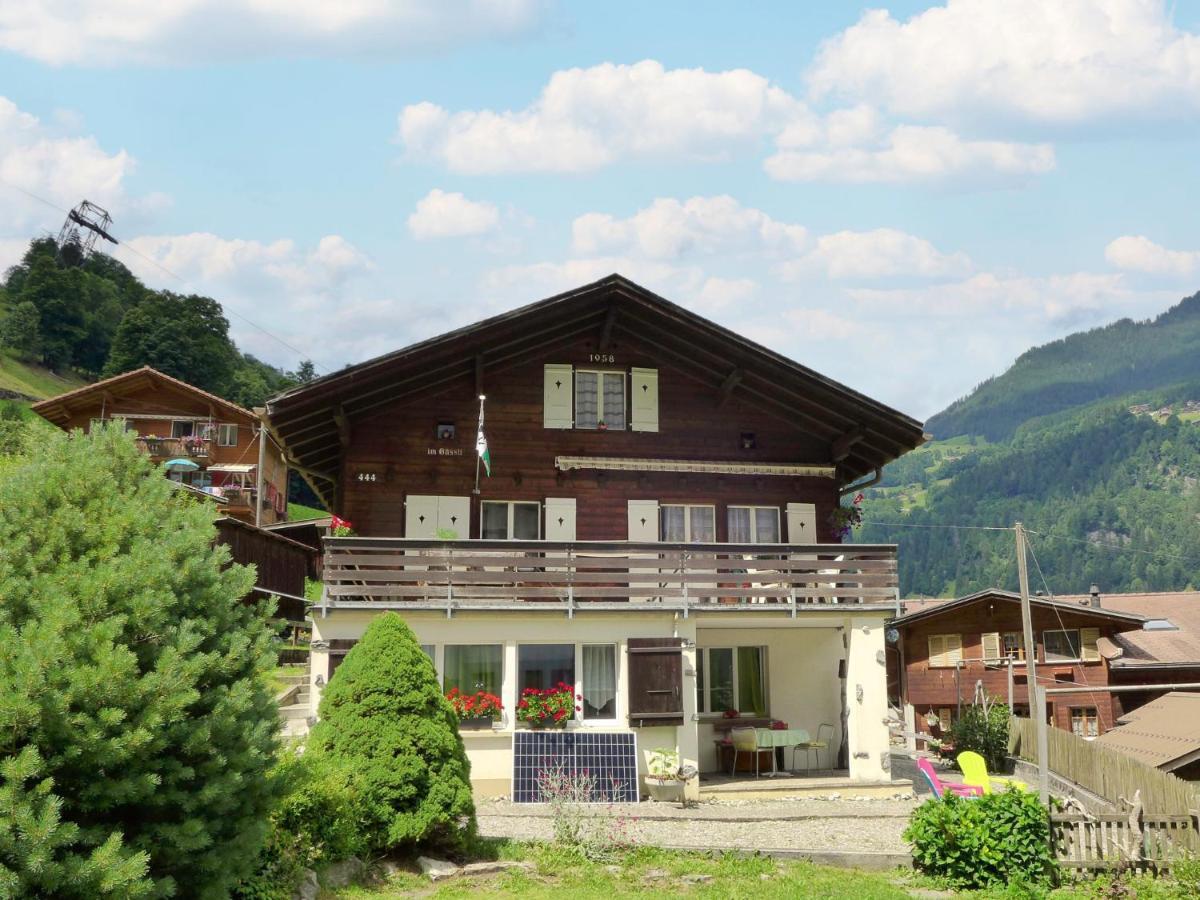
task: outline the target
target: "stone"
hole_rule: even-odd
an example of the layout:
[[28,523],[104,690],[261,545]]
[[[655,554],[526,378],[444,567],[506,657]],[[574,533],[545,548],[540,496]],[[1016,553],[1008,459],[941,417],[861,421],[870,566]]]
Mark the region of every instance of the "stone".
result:
[[330,865],[320,872],[320,881],[325,888],[334,889],[348,886],[365,880],[368,870],[367,865],[360,859],[353,857]]
[[297,886],[293,895],[294,900],[317,900],[320,892],[320,885],[316,871],[309,869],[304,869],[301,874],[301,878],[300,882]]
[[690,873],[682,876],[681,880],[685,883],[690,884],[706,884],[713,882],[713,876],[709,874],[697,873]]
[[666,870],[660,869],[651,869],[642,875],[642,881],[653,881],[662,880],[668,878],[669,874]]
[[460,870],[458,866],[448,861],[422,856],[418,856],[417,862],[423,874],[429,877],[433,882],[445,878],[456,876]]
[[495,861],[482,861],[468,864],[462,867],[461,874],[468,876],[482,876],[499,874],[509,871],[532,871],[535,867],[533,863],[521,861],[497,860]]
[[770,880],[771,876],[766,873],[761,873],[759,877],[760,881],[766,881]]
[[623,870],[621,866],[613,864],[604,865],[604,870],[609,874],[617,876],[621,875]]
[[378,862],[377,867],[379,874],[385,879],[389,879],[404,871],[404,865],[398,860],[386,858]]

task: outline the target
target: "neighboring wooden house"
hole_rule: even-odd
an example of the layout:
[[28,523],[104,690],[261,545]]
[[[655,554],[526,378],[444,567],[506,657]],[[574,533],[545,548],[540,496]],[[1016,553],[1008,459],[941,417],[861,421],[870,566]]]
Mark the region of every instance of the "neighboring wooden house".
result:
[[1200,692],[1171,691],[1120,717],[1116,726],[1098,738],[1100,744],[1128,755],[1144,763],[1190,781],[1200,781]]
[[168,477],[217,497],[220,512],[250,524],[267,525],[287,519],[287,468],[278,447],[265,432],[259,415],[151,368],[146,366],[33,404],[31,409],[62,429],[87,429],[100,422],[121,421],[138,435],[137,444],[156,462],[181,461],[168,469]]
[[306,617],[305,578],[317,578],[319,552],[310,547],[264,528],[255,527],[232,517],[222,517],[216,520],[218,542],[229,547],[233,562],[254,566],[256,570],[255,588],[244,599],[255,600],[272,596],[276,602],[275,617],[292,623],[303,623]]
[[[446,688],[487,689],[501,696],[506,712],[493,731],[465,733],[477,792],[508,793],[516,708],[521,689],[570,682],[583,697],[569,727],[638,732],[641,747],[674,747],[706,773],[718,768],[717,740],[731,727],[723,712],[736,708],[743,723],[783,720],[816,736],[822,723],[833,727],[832,752],[859,782],[888,777],[883,624],[898,608],[894,545],[841,545],[835,511],[842,496],[925,439],[919,423],[616,276],[612,277],[381,357],[286,392],[268,403],[269,422],[289,457],[333,513],[351,521],[359,536],[325,539],[325,595],[314,615],[313,703],[340,660],[380,610],[400,610],[433,660]],[[484,395],[492,474],[475,481],[479,396]]]

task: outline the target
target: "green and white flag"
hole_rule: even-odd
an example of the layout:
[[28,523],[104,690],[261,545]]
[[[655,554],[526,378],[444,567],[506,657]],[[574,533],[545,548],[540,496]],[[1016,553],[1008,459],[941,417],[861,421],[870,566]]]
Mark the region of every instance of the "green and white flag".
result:
[[484,431],[483,406],[481,397],[481,403],[480,414],[476,445],[477,454],[485,469],[486,474],[490,477],[491,471],[491,462],[490,453]]

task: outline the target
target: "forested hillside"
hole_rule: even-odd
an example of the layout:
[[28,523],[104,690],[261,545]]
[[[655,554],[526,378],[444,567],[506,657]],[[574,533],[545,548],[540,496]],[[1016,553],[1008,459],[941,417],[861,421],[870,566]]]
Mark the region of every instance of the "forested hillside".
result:
[[1182,589],[1200,587],[1200,297],[1197,293],[1149,323],[1119,322],[1027,351],[1009,370],[931,419],[927,426],[940,438],[890,466],[879,486],[867,492],[865,523],[854,539],[899,543],[902,592],[909,596],[957,596],[988,587],[1017,588],[1013,533],[982,529],[1025,523],[1038,564],[1031,567],[1031,587],[1061,593],[1085,592],[1093,581],[1109,592]]

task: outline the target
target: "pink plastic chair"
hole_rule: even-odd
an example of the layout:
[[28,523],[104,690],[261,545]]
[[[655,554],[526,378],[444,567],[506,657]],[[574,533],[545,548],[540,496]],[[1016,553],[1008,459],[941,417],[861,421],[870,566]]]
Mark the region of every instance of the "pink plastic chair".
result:
[[917,761],[918,769],[930,786],[936,797],[942,800],[947,792],[963,797],[978,797],[983,795],[983,788],[973,785],[943,783],[928,759],[922,758]]

